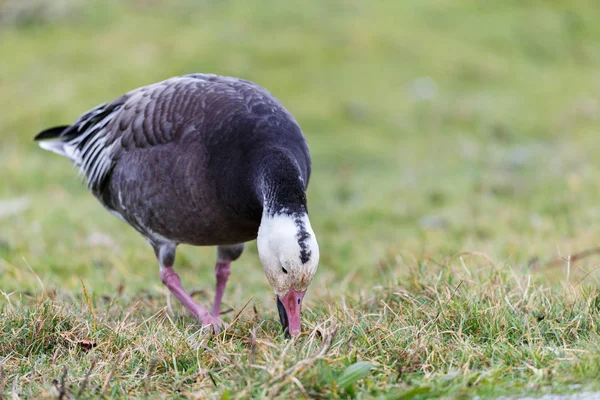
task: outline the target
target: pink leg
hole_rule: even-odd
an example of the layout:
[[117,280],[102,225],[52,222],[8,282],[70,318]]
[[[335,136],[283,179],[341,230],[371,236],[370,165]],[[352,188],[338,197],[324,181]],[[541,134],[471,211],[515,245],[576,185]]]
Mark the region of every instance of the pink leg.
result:
[[217,332],[221,324],[221,323],[218,319],[213,317],[206,309],[197,304],[185,290],[182,286],[180,278],[176,272],[174,271],[172,267],[166,267],[161,269],[160,274],[162,282],[169,290],[203,325],[212,325]]
[[216,283],[216,289],[214,302],[213,307],[211,314],[215,317],[219,317],[220,313],[220,308],[222,299],[225,289],[230,273],[230,264],[232,264],[228,261],[226,262],[217,262],[215,267]]

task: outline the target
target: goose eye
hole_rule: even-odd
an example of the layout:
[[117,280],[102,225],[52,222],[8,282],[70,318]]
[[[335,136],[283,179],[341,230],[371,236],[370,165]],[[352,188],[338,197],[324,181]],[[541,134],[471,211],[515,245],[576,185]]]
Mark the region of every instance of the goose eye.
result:
[[283,273],[287,274],[289,272],[283,267],[281,267],[281,268],[283,272]]

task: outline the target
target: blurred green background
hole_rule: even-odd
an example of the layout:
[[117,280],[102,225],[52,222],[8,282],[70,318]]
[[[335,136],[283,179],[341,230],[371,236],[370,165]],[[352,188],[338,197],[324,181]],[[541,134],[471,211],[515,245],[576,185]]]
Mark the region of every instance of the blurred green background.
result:
[[[564,268],[536,269],[531,260],[546,260],[595,245],[600,235],[600,198],[598,194],[600,139],[597,132],[600,100],[600,8],[592,1],[316,1],[168,1],[0,0],[0,289],[5,293],[40,290],[33,269],[46,287],[78,292],[82,276],[93,293],[111,293],[123,282],[127,293],[143,289],[162,290],[153,252],[136,232],[104,211],[80,181],[68,161],[41,150],[31,140],[38,131],[53,125],[68,123],[92,107],[134,88],[180,74],[203,72],[242,77],[266,87],[292,112],[305,132],[312,151],[314,171],[309,190],[309,213],[321,246],[321,266],[310,297],[354,295],[386,283],[382,271],[391,266],[401,272],[406,265],[434,266],[460,251],[483,251],[497,262],[550,279],[564,276]],[[253,244],[234,267],[226,302],[241,306],[252,296],[273,305]],[[185,283],[212,290],[214,250],[181,247],[177,263]],[[593,258],[579,264],[573,273],[597,283]]]

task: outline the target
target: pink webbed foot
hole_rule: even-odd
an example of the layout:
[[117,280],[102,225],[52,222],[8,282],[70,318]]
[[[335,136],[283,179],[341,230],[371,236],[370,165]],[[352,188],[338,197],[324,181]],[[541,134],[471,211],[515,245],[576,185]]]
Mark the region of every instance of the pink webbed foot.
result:
[[212,314],[207,312],[202,315],[198,319],[201,324],[203,328],[210,327],[212,327],[213,332],[215,333],[219,333],[222,329],[226,327],[226,324],[217,317],[212,315]]
[[213,316],[208,310],[194,302],[190,295],[184,289],[181,284],[181,281],[177,273],[170,267],[161,268],[161,279],[170,292],[194,315],[203,327],[211,326],[216,334],[217,334],[224,325],[222,321],[220,321],[218,317]]

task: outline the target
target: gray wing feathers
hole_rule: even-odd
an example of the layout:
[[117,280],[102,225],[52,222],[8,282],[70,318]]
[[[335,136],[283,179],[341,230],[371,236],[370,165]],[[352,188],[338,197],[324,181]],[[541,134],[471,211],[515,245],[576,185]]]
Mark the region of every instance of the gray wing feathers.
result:
[[107,146],[106,142],[109,125],[122,105],[118,101],[110,104],[102,104],[87,112],[61,134],[58,142],[41,142],[42,148],[61,148],[63,154],[73,162],[79,169],[81,174],[86,176],[88,183],[88,187],[93,188],[100,182],[110,168],[110,154],[113,146]]
[[[143,148],[168,142],[173,138],[168,110],[163,106],[171,101],[173,90],[169,88],[173,79],[133,90],[112,102],[102,104],[87,112],[61,134],[58,142],[39,142],[43,148],[57,152],[69,158],[79,169],[80,174],[85,176],[89,189],[99,189],[122,152],[136,148]],[[160,108],[155,106],[159,103],[163,103]]]
[[[282,111],[292,120],[294,119],[269,92],[254,83],[240,79],[206,74],[193,74],[173,78],[133,90],[112,102],[99,105],[83,115],[57,138],[59,142],[41,142],[42,147],[62,154],[71,159],[87,179],[88,187],[92,189],[100,188],[122,152],[151,147],[167,143],[182,135],[202,129],[205,117],[209,114],[224,124],[237,112],[245,112],[255,115],[272,115],[277,111]],[[233,115],[223,115],[227,112]]]

